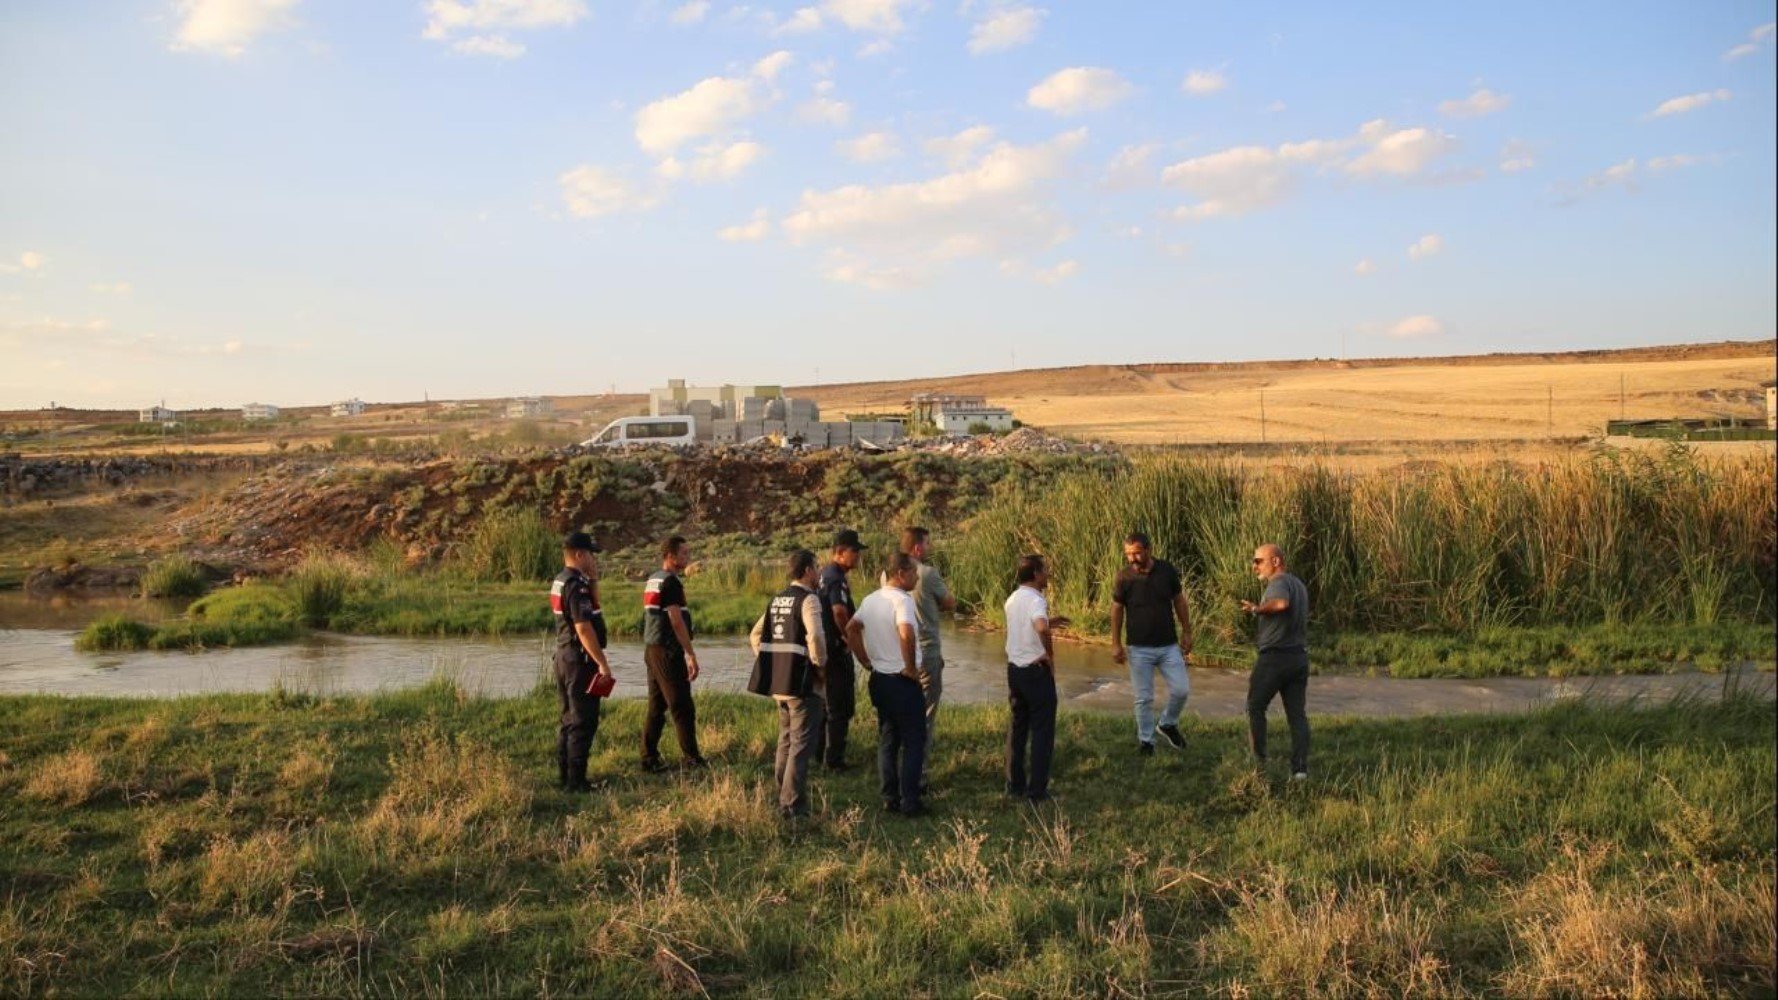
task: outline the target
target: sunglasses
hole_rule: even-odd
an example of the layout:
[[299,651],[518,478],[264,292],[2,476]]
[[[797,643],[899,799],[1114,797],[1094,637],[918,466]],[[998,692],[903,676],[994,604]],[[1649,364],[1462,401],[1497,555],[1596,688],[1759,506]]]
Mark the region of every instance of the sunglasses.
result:
[[1252,564],[1258,565],[1268,561],[1268,557],[1256,557],[1252,559]]

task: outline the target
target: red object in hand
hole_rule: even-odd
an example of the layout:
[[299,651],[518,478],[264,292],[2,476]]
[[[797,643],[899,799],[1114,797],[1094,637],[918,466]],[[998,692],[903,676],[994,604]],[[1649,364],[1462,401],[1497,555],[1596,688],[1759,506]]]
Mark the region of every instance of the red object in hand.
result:
[[609,696],[615,688],[615,679],[614,675],[603,673],[596,673],[586,689],[588,694],[601,698]]

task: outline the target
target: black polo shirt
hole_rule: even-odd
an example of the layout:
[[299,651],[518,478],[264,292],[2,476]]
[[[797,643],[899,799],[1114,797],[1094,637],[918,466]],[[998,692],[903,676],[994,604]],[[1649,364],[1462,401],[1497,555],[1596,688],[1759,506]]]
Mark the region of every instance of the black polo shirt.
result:
[[1174,567],[1161,559],[1154,559],[1148,573],[1140,573],[1126,565],[1115,580],[1113,600],[1124,607],[1125,645],[1135,647],[1160,647],[1176,644],[1178,640],[1173,602],[1183,591],[1181,579]]

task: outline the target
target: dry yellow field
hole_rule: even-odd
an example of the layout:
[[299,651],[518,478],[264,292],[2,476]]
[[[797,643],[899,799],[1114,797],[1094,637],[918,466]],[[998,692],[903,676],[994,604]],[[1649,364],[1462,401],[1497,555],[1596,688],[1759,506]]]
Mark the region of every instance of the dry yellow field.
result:
[[1424,360],[1394,364],[1346,364],[1201,366],[1201,370],[1172,371],[1187,366],[1111,366],[995,374],[923,381],[798,388],[793,393],[815,397],[826,412],[884,409],[918,391],[984,394],[1028,424],[1071,437],[1129,444],[1199,444],[1499,441],[1598,436],[1621,412],[1629,418],[1763,416],[1760,382],[1774,378],[1775,355],[1769,346],[1752,345],[1738,356],[1602,359],[1580,361],[1491,359]]

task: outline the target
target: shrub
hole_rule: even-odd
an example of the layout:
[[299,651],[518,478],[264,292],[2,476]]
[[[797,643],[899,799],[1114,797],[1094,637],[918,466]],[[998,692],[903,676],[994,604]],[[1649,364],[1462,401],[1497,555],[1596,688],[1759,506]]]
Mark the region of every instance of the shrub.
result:
[[142,588],[144,596],[160,598],[194,598],[202,596],[208,587],[203,569],[196,562],[181,556],[173,556],[152,563],[142,578]]
[[334,554],[308,557],[289,575],[287,583],[295,603],[299,620],[313,627],[325,627],[342,609],[352,585],[361,575],[359,567],[348,559]]
[[559,570],[561,561],[561,540],[535,511],[513,508],[493,512],[483,517],[460,547],[457,554],[459,565],[466,574],[477,580],[503,582],[549,581]]
[[84,651],[125,651],[146,649],[155,631],[154,627],[118,612],[100,617],[87,626],[75,639],[75,648]]

